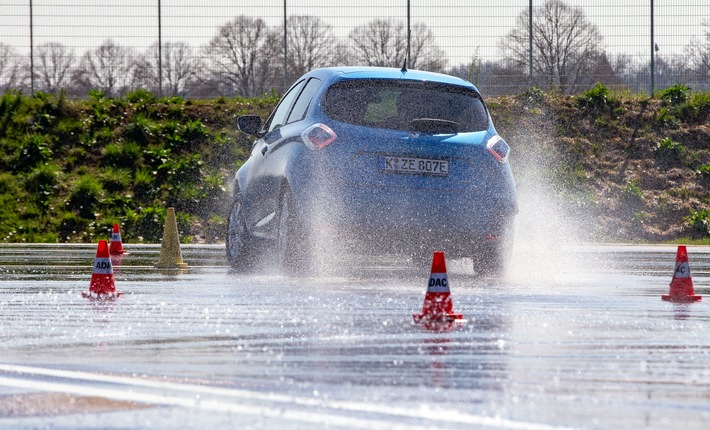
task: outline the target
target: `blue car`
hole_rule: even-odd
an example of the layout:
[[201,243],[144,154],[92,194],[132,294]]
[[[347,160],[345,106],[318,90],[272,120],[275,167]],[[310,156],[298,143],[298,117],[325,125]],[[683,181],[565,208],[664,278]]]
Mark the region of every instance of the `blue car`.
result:
[[497,133],[479,91],[469,82],[450,76],[429,72],[391,68],[361,67],[337,67],[312,70],[296,81],[264,123],[259,116],[249,115],[238,117],[239,130],[255,137],[250,157],[236,173],[233,198],[226,239],[227,258],[234,271],[245,272],[267,265],[289,273],[307,270],[314,258],[349,252],[406,256],[425,266],[434,250],[444,250],[450,258],[472,258],[476,274],[497,274],[504,270],[512,248],[514,218],[518,211],[515,184],[508,161],[510,147]]

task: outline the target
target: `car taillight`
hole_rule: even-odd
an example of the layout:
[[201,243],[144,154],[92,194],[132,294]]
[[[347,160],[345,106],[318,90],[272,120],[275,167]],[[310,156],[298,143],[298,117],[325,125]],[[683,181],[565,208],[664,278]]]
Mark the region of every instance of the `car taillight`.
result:
[[318,150],[322,149],[334,141],[337,136],[328,126],[320,123],[317,123],[312,125],[302,132],[301,137],[306,146],[313,150]]
[[489,139],[486,146],[489,152],[501,163],[506,163],[507,159],[510,152],[510,147],[500,136],[496,135]]

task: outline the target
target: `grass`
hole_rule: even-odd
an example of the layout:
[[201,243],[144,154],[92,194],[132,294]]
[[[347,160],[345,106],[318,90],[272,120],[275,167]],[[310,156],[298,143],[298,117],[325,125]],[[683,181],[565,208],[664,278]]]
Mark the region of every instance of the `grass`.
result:
[[710,237],[703,238],[679,237],[672,240],[660,241],[659,244],[670,245],[679,245],[700,246],[710,246]]
[[[124,232],[124,241],[160,242],[162,233],[160,216],[167,205],[181,206],[182,237],[200,239],[208,223],[219,226],[230,197],[227,190],[236,166],[241,164],[249,151],[251,140],[237,132],[233,124],[237,113],[246,110],[266,117],[276,101],[272,96],[248,101],[224,98],[217,110],[213,101],[186,101],[174,97],[161,99],[145,91],[138,91],[123,98],[112,98],[94,90],[86,100],[65,100],[62,94],[57,96],[41,93],[33,97],[8,92],[0,98],[0,212],[4,220],[0,228],[0,241],[15,242],[43,241],[78,242],[93,240],[107,221],[132,222],[135,228]],[[210,226],[209,241],[221,236]]]
[[[94,90],[86,100],[68,100],[61,95],[37,94],[34,98],[9,91],[0,98],[0,242],[87,242],[105,234],[105,226],[117,221],[125,225],[121,234],[126,242],[160,242],[166,206],[176,206],[182,239],[211,242],[222,240],[234,172],[248,157],[253,139],[236,131],[236,116],[252,112],[266,118],[279,99],[275,92],[256,99],[222,97],[216,100],[184,100],[178,97],[160,98],[141,90],[116,99]],[[532,172],[558,190],[557,196],[582,196],[585,209],[616,222],[599,223],[600,234],[623,241],[685,241],[685,237],[702,234],[684,220],[690,209],[701,211],[710,199],[710,151],[695,142],[706,142],[701,125],[710,122],[710,93],[693,92],[682,85],[658,93],[656,100],[622,90],[610,90],[599,83],[577,98],[532,88],[520,95],[488,99],[487,104],[499,132],[512,147],[511,166],[529,177]],[[673,225],[678,239],[649,233],[650,223]],[[575,206],[581,200],[560,198],[555,204]],[[672,169],[678,178],[670,180],[659,176]],[[710,238],[696,237],[692,243],[707,244]],[[678,186],[685,181],[698,181],[698,186]],[[664,197],[663,205],[654,200],[653,195]],[[690,202],[677,209],[677,199]],[[620,231],[633,232],[619,237]],[[617,171],[623,164],[627,172]]]

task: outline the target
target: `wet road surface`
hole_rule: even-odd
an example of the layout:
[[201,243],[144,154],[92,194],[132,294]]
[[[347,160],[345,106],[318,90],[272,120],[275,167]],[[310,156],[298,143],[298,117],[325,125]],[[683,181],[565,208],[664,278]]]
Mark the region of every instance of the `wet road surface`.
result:
[[129,253],[114,269],[117,288],[125,295],[112,302],[96,302],[80,297],[89,285],[96,245],[0,245],[0,428],[366,428],[505,428],[516,429],[611,428],[618,429],[661,428],[710,429],[710,247],[687,247],[696,293],[707,297],[689,306],[664,302],[675,264],[675,246],[578,246],[548,250],[517,248],[509,275],[502,279],[474,277],[463,262],[447,261],[454,306],[469,322],[450,332],[432,332],[412,323],[412,314],[421,310],[429,267],[419,270],[395,259],[339,263],[319,276],[294,279],[272,275],[235,276],[227,269],[222,246],[183,246],[183,257],[190,267],[187,271],[160,271],[151,267],[158,260],[159,246],[123,245]]

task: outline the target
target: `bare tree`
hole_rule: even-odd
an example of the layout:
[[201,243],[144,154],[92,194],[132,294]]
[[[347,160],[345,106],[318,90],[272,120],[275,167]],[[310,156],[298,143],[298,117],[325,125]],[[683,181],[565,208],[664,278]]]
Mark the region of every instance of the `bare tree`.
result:
[[634,65],[634,61],[633,57],[629,54],[625,53],[620,53],[618,54],[614,54],[609,56],[609,61],[612,68],[614,72],[617,76],[622,77],[627,76],[631,71]]
[[689,43],[685,48],[685,54],[688,59],[688,67],[693,73],[699,77],[710,77],[710,20],[703,20],[702,24],[703,28],[703,35],[700,37],[693,37]]
[[[675,85],[681,82],[693,84],[687,81],[688,67],[687,59],[677,55],[658,55],[657,53],[655,63],[655,89],[667,88]],[[648,69],[645,67],[646,73],[648,73]]]
[[[373,19],[363,26],[356,27],[350,33],[349,37],[351,41],[351,56],[355,62],[369,66],[402,67],[407,53],[407,29],[403,22],[390,19]],[[444,52],[437,45],[433,34],[426,24],[418,23],[411,28],[411,37],[410,56],[408,64],[409,68],[443,72],[447,64]]]
[[473,82],[481,92],[488,96],[496,96],[518,94],[530,87],[526,74],[514,69],[507,68],[503,63],[499,62],[487,61],[483,62],[475,55],[471,62],[453,67],[447,71],[448,74]]
[[23,71],[27,69],[25,66],[25,60],[10,46],[4,43],[0,42],[0,93],[3,93],[9,89],[19,89],[25,85],[27,76]]
[[433,32],[423,23],[415,23],[411,30],[411,39],[409,67],[417,69],[439,72],[443,72],[448,64],[445,52],[437,45]]
[[[201,67],[201,60],[194,54],[193,50],[186,42],[165,42],[162,47],[162,60],[159,65],[159,51],[157,42],[151,45],[143,56],[137,58],[135,71],[139,84],[156,94],[162,89],[162,95],[179,96],[187,96],[198,80],[197,74]],[[160,81],[162,77],[162,86]]]
[[370,66],[391,67],[402,66],[406,53],[406,32],[405,28],[401,22],[397,22],[391,19],[373,19],[363,26],[359,26],[355,28],[350,32],[349,37],[352,42],[352,59],[357,63]]
[[38,89],[50,93],[55,93],[66,87],[69,83],[69,73],[75,62],[74,52],[68,49],[62,44],[54,42],[51,42],[39,45],[36,49],[35,60],[34,64],[35,68],[34,72]]
[[96,50],[86,52],[81,59],[79,67],[73,75],[73,80],[80,90],[87,92],[92,89],[102,90],[109,97],[119,96],[133,89],[136,80],[134,72],[135,63],[133,50],[116,44],[110,39],[106,39]]
[[[583,86],[590,84],[589,78],[598,63],[602,50],[600,46],[602,38],[596,25],[587,20],[582,9],[569,6],[560,0],[549,0],[533,12],[533,72],[539,86],[559,89],[566,93],[576,92]],[[518,15],[517,24],[499,43],[499,48],[511,66],[525,72],[529,66],[529,11],[526,9]]]
[[626,53],[620,53],[616,54],[611,54],[606,57],[611,68],[613,76],[618,80],[617,86],[626,88],[636,92],[644,91],[638,84],[637,74],[639,69],[643,69],[648,74],[648,63],[642,60],[640,62],[634,59],[634,56]]
[[290,16],[287,21],[288,73],[289,83],[308,71],[320,67],[337,64],[339,57],[336,40],[331,26],[316,16]]
[[259,18],[253,18],[241,15],[221,26],[217,33],[204,49],[208,62],[207,66],[213,81],[217,83],[221,92],[251,97],[260,95],[271,90],[275,81],[275,71],[280,55],[277,50],[282,45],[278,40],[277,34],[269,30],[265,22]]

